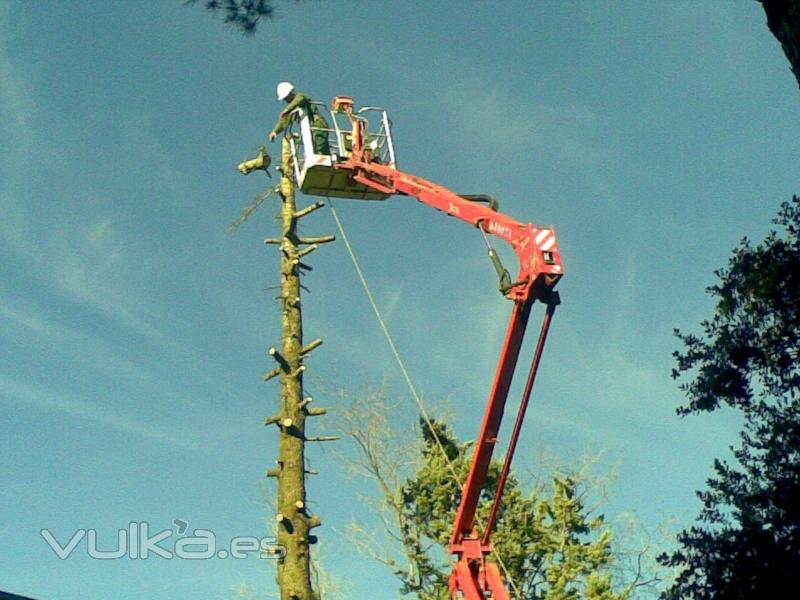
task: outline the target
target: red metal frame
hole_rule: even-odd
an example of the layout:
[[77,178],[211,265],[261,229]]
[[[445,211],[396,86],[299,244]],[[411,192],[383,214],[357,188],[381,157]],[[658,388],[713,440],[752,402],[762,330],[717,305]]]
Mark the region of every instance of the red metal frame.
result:
[[543,228],[530,223],[522,223],[487,206],[469,200],[444,187],[416,176],[405,173],[393,167],[378,164],[357,158],[354,151],[353,156],[348,160],[336,163],[334,167],[351,171],[355,180],[387,194],[399,194],[411,196],[441,211],[465,221],[510,243],[519,259],[519,271],[515,286],[506,294],[509,299],[520,302],[541,298],[546,291],[554,286],[563,273],[563,269],[556,241],[555,231],[551,228]]
[[[511,600],[496,563],[486,559],[492,551],[491,534],[497,519],[499,507],[555,307],[558,303],[558,294],[552,289],[564,273],[554,230],[520,222],[489,207],[472,201],[441,186],[386,165],[376,163],[359,142],[367,138],[363,120],[351,117],[358,134],[353,136],[356,142],[348,159],[335,163],[335,168],[348,170],[356,181],[385,193],[408,195],[445,213],[463,220],[509,242],[519,259],[519,272],[516,280],[504,290],[505,296],[515,302],[469,474],[465,484],[450,543],[450,551],[458,557],[450,581],[450,590],[454,599],[479,600]],[[498,436],[506,401],[518,360],[532,306],[536,299],[547,304],[547,309],[490,515],[482,537],[475,523],[476,512]]]

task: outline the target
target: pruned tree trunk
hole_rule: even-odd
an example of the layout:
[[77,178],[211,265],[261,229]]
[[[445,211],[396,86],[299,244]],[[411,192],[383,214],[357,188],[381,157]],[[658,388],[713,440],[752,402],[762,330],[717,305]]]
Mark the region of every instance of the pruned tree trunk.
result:
[[[307,512],[305,470],[306,418],[323,414],[325,410],[308,408],[309,399],[304,399],[303,390],[304,357],[322,343],[317,340],[303,347],[300,271],[307,268],[300,260],[317,246],[299,237],[297,222],[323,204],[321,202],[297,212],[291,154],[288,142],[283,140],[282,163],[283,174],[280,185],[280,194],[282,202],[282,234],[279,240],[265,240],[280,247],[281,265],[282,343],[280,349],[270,348],[269,353],[277,364],[276,369],[266,375],[267,379],[280,375],[280,412],[266,420],[267,425],[277,425],[280,435],[278,466],[267,473],[278,482],[277,515],[278,543],[285,548],[285,556],[278,561],[277,582],[281,591],[281,600],[317,600],[319,596],[312,587],[310,546],[317,541],[310,531],[321,523],[319,518]],[[330,241],[329,237],[314,239],[315,243]]]

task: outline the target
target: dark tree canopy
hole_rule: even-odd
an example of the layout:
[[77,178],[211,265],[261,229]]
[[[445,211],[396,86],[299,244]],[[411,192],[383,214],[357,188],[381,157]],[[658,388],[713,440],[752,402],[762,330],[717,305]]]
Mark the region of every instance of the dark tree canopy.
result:
[[733,448],[734,465],[722,460],[714,461],[714,475],[707,481],[708,489],[697,493],[703,504],[698,524],[678,535],[679,550],[661,556],[662,563],[679,569],[678,578],[666,597],[704,599],[749,599],[778,597],[793,588],[800,559],[800,348],[800,197],[783,204],[775,222],[783,231],[772,231],[763,242],[755,246],[745,238],[734,252],[727,267],[716,272],[720,282],[707,290],[717,301],[715,315],[702,323],[702,335],[676,333],[685,346],[675,354],[677,365],[673,377],[691,376],[692,380],[681,385],[689,403],[677,411],[682,415],[712,411],[725,404],[741,412],[744,422],[738,447]]
[[758,0],[763,5],[767,18],[767,24],[770,30],[780,43],[799,85],[800,85],[800,0]]

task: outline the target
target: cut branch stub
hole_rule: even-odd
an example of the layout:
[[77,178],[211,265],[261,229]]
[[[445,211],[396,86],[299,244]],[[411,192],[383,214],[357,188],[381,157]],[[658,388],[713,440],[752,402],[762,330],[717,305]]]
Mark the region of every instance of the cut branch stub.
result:
[[290,263],[293,269],[298,269],[306,271],[311,271],[314,269],[311,266],[301,262],[299,258],[295,258]]
[[312,529],[318,527],[322,525],[321,519],[320,517],[315,515],[308,518],[307,523],[309,529]]
[[284,370],[288,371],[291,368],[288,362],[278,350],[275,346],[269,348],[268,353],[280,366]]
[[302,258],[303,257],[309,254],[319,248],[319,245],[315,243],[299,251],[298,252],[298,257]]
[[264,373],[263,379],[264,381],[268,381],[284,372],[285,371],[281,368],[279,367],[265,374]]
[[324,236],[303,238],[299,238],[299,243],[304,244],[320,244],[329,243],[335,241],[336,239],[335,235],[328,235]]
[[281,473],[283,468],[283,463],[279,460],[275,460],[276,467],[269,469],[266,473],[267,477],[279,477]]
[[318,201],[301,210],[297,211],[293,215],[295,219],[299,219],[304,217],[325,206],[325,201]]
[[301,356],[305,356],[315,349],[323,344],[323,339],[319,338],[302,347],[300,354]]
[[341,436],[335,435],[320,435],[322,436],[317,436],[305,437],[306,441],[311,442],[324,442],[337,441],[341,439]]

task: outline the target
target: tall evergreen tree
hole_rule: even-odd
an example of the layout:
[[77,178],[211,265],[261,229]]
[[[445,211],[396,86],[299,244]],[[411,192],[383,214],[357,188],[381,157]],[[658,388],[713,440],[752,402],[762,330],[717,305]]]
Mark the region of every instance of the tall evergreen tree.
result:
[[716,271],[719,282],[707,290],[717,301],[715,315],[702,323],[702,335],[676,333],[684,345],[675,355],[677,362],[673,377],[692,376],[680,387],[687,394],[688,404],[677,411],[682,415],[714,411],[724,404],[742,413],[744,423],[738,447],[732,448],[734,461],[716,460],[705,491],[697,492],[703,506],[696,525],[678,535],[679,550],[659,557],[663,564],[681,569],[666,598],[716,599],[750,599],[780,597],[793,588],[800,559],[800,352],[800,199],[795,196],[791,202],[784,203],[775,222],[783,231],[773,231],[757,246],[745,238],[734,252],[726,268]]

